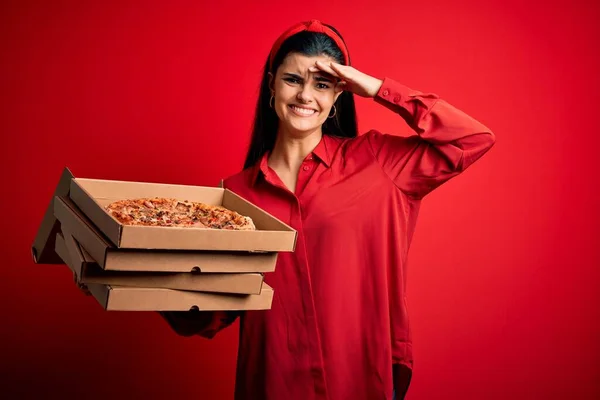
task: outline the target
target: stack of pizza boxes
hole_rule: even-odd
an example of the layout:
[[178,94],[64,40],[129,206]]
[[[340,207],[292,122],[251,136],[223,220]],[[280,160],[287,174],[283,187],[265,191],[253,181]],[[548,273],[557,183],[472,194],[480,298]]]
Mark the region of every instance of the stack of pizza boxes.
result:
[[[274,271],[278,253],[295,251],[296,231],[243,198],[225,188],[77,178],[66,167],[64,171],[38,231],[31,251],[36,264],[65,264],[72,269],[80,285],[85,285],[96,300],[105,310],[138,311],[233,310],[262,310],[271,308],[274,291],[264,281],[264,275]],[[150,197],[168,197],[226,207],[252,219],[257,229],[251,231],[123,225],[105,211],[104,207],[115,201]]]

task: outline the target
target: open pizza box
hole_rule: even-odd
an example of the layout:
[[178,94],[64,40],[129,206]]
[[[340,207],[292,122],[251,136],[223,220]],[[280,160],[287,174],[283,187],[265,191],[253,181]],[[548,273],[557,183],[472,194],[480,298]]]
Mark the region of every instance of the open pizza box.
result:
[[250,294],[260,294],[263,283],[263,275],[259,273],[196,273],[174,272],[140,272],[118,271],[108,271],[101,269],[88,253],[67,230],[63,229],[62,233],[57,234],[55,246],[56,252],[77,276],[80,283],[85,284],[99,284],[132,287],[160,288],[223,293]]
[[[54,252],[56,234],[63,224],[103,270],[172,272],[248,273],[253,272],[265,273],[274,271],[278,253],[295,250],[297,234],[295,230],[236,194],[224,188],[117,181],[77,178],[65,167],[32,246],[32,255],[35,264],[58,264],[62,262]],[[106,212],[102,207],[113,200],[152,196],[163,197],[168,196],[223,206],[252,218],[257,230],[253,231],[240,231],[211,229],[140,226],[124,226]]]
[[65,230],[69,232],[98,266],[104,270],[111,271],[177,272],[200,273],[264,273],[274,271],[277,259],[278,252],[255,252],[240,251],[236,252],[220,251],[157,250],[127,249],[119,249],[106,238],[83,212],[67,196],[57,196],[54,200],[54,212],[57,219]]
[[[75,178],[71,180],[69,197],[91,221],[118,249],[149,249],[227,251],[273,252],[292,252],[295,248],[297,234],[294,229],[228,189],[213,187],[138,182]],[[115,201],[127,199],[164,197],[203,203],[216,206],[221,206],[251,218],[256,226],[256,230],[229,230],[183,227],[172,227],[124,225],[105,211],[104,207]]]
[[[259,294],[240,294],[179,290],[160,287],[143,287],[121,286],[114,283],[106,284],[106,278],[97,278],[92,275],[85,283],[89,291],[105,311],[186,311],[194,309],[208,311],[223,310],[227,311],[236,310],[265,310],[270,309],[274,293],[273,289],[265,283],[262,284],[262,289]],[[55,240],[55,252],[68,267],[78,276],[85,276],[85,257],[79,248],[73,247],[73,243],[68,247],[63,234],[59,232]],[[158,282],[160,286],[165,282]]]

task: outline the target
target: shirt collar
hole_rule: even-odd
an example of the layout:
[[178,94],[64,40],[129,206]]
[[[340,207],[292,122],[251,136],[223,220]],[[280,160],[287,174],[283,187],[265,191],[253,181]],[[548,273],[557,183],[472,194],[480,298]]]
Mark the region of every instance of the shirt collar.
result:
[[[325,167],[329,168],[331,164],[331,153],[333,148],[332,139],[329,135],[323,134],[322,138],[311,154],[317,158]],[[269,174],[268,159],[270,152],[267,150],[253,168],[251,184],[255,185],[260,175],[266,176]]]
[[318,158],[328,169],[331,163],[331,157],[332,147],[331,141],[332,139],[330,135],[323,134],[321,140],[312,152],[312,154]]

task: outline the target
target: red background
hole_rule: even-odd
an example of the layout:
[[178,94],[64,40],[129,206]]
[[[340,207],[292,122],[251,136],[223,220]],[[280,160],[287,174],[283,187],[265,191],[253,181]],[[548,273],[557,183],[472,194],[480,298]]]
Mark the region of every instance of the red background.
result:
[[[589,2],[447,1],[432,0],[420,2],[242,2],[232,10],[230,2],[3,1],[0,10],[0,73],[3,192],[1,210],[25,207],[27,214],[3,221],[0,357],[0,391],[16,397],[119,397],[232,399],[237,345],[237,324],[212,340],[177,337],[155,313],[108,313],[76,289],[66,266],[33,265],[29,249],[63,167],[67,166],[79,177],[209,185],[239,170],[245,154],[261,70],[272,42],[282,30],[298,20],[319,18],[339,28],[347,41],[356,68],[379,77],[390,76],[416,89],[434,92],[487,125],[497,134],[497,146],[471,169],[435,191],[424,202],[410,257],[409,298],[415,342],[416,370],[408,399],[600,399],[600,257],[598,253],[598,116],[599,98],[598,7]],[[411,133],[398,117],[370,100],[358,99],[361,132],[374,128],[397,134]]]

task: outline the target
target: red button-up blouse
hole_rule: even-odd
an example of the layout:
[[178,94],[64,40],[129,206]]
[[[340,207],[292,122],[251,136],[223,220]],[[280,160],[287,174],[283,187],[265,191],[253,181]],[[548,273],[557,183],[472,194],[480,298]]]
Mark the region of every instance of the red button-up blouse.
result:
[[[339,138],[325,135],[312,153],[307,156],[300,169],[295,193],[290,192],[267,163],[268,154],[255,166],[225,180],[224,185],[298,230],[296,252],[280,254],[275,272],[265,275],[265,281],[276,290],[271,310],[247,312],[241,316],[236,392],[236,399],[303,400],[392,399],[392,365],[397,362],[412,368],[411,334],[406,301],[406,260],[422,198],[437,187],[462,172],[487,152],[495,144],[495,136],[487,127],[433,94],[413,90],[387,77],[374,100],[400,115],[417,134],[409,137],[388,135],[372,130],[356,138]],[[200,334],[210,337],[233,321],[216,313],[213,324]]]

